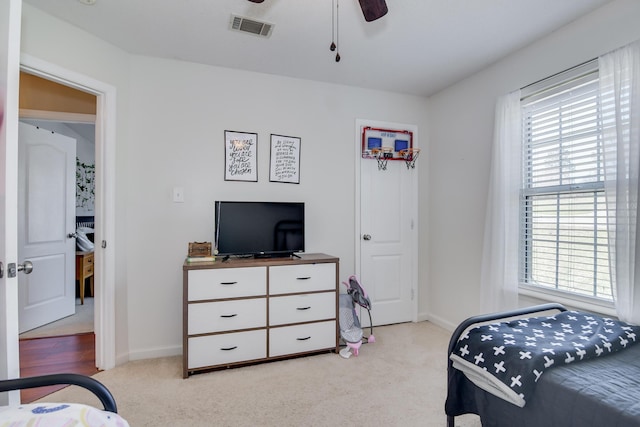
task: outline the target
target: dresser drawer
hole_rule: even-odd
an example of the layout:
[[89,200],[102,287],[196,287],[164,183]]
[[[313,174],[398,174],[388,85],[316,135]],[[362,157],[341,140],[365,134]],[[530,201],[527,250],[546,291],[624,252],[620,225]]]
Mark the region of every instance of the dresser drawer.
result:
[[336,263],[320,263],[318,264],[307,264],[280,266],[271,266],[269,272],[269,291],[270,295],[279,294],[318,291],[323,290],[335,290],[336,286]]
[[326,321],[301,325],[272,328],[269,331],[269,356],[271,357],[308,352],[323,349],[335,348],[336,344],[336,321]]
[[245,267],[241,268],[208,269],[204,270],[192,270],[188,272],[188,301],[195,301],[202,300],[266,295],[266,267]]
[[86,277],[93,275],[94,271],[94,265],[92,264],[88,264],[90,265],[85,265],[83,268],[83,275]]
[[94,252],[81,252],[77,251],[76,254],[76,263],[75,267],[76,273],[76,280],[81,280],[94,274]]
[[266,298],[255,298],[257,299],[238,300],[189,304],[188,313],[188,334],[191,335],[262,327],[266,327]]
[[336,318],[336,292],[323,292],[321,293],[296,295],[273,297],[269,298],[269,325],[278,325]]
[[84,256],[84,263],[92,265],[94,264],[94,253],[92,252]]
[[266,330],[251,331],[190,338],[188,338],[188,368],[192,369],[209,366],[261,359],[266,358]]

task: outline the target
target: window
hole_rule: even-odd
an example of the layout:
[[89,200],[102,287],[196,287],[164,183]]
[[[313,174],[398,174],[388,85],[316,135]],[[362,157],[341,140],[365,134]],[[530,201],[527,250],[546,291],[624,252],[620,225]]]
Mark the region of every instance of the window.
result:
[[523,177],[520,201],[520,283],[539,289],[567,292],[574,296],[589,297],[613,301],[609,262],[603,168],[603,150],[598,90],[597,60],[528,87],[522,94],[523,142]]

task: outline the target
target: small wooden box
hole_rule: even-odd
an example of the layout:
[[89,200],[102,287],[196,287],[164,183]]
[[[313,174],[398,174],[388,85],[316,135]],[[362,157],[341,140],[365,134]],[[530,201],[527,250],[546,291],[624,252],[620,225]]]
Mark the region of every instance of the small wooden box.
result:
[[188,249],[188,257],[200,257],[211,256],[212,252],[212,246],[211,242],[190,242]]

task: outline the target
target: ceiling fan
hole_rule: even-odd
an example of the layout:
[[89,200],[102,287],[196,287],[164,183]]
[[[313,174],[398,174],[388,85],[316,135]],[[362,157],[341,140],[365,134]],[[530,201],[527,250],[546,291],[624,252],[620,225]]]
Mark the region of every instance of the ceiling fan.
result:
[[[359,0],[360,6],[364,15],[366,21],[369,22],[376,20],[382,17],[387,14],[388,10],[385,0]],[[260,3],[264,2],[264,0],[248,0],[254,3]]]

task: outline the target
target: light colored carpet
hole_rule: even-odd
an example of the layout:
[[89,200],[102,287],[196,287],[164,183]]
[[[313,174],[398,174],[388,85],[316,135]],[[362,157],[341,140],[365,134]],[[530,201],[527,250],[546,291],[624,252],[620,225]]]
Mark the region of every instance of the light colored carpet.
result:
[[80,303],[80,298],[76,299],[76,312],[75,314],[32,330],[20,334],[19,338],[22,339],[47,337],[76,334],[90,332],[94,331],[94,297],[85,297],[83,306]]
[[[194,375],[187,379],[182,379],[182,358],[174,357],[133,361],[93,376],[110,389],[116,399],[120,413],[133,426],[415,426],[438,427],[445,426],[444,402],[446,394],[446,354],[449,332],[428,322],[420,322],[374,328],[376,342],[362,346],[359,356],[346,359],[331,353]],[[77,402],[100,406],[98,401],[84,390],[72,386],[41,399],[48,402]],[[480,427],[479,417],[469,415],[455,419],[457,427]]]

